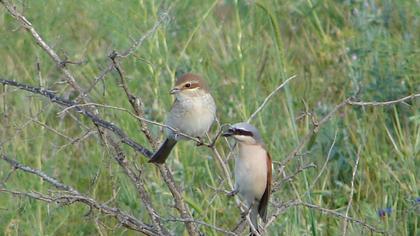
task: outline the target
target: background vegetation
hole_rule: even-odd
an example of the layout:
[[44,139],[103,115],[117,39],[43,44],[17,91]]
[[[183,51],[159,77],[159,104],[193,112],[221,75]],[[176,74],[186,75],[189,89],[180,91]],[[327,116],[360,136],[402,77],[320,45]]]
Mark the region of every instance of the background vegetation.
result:
[[[416,0],[404,1],[361,1],[274,0],[248,1],[123,1],[99,0],[69,1],[46,0],[13,2],[61,57],[74,61],[86,61],[81,65],[67,65],[81,86],[87,88],[109,62],[108,55],[113,49],[122,50],[132,45],[132,39],[142,35],[153,26],[163,9],[170,8],[171,21],[161,27],[131,56],[123,60],[121,64],[132,92],[143,99],[146,119],[162,122],[173,98],[168,94],[177,73],[188,71],[198,73],[208,80],[218,107],[218,117],[221,123],[232,123],[247,120],[268,94],[292,74],[298,76],[275,96],[253,121],[260,130],[275,162],[283,161],[313,127],[312,120],[320,119],[348,97],[354,96],[363,101],[385,101],[420,92],[420,2]],[[269,212],[274,212],[274,204],[296,199],[344,213],[348,205],[353,172],[358,152],[360,159],[355,178],[353,200],[348,214],[393,235],[419,235],[420,217],[420,104],[419,99],[388,106],[346,106],[334,114],[305,147],[285,168],[286,176],[302,166],[313,163],[318,167],[305,170],[274,193]],[[79,124],[67,115],[57,115],[63,109],[43,98],[9,87],[2,86],[0,120],[1,151],[27,165],[38,168],[100,201],[107,201],[146,221],[148,216],[132,184],[94,133],[81,141],[70,144],[68,137],[74,139],[94,129],[89,121],[80,117]],[[0,235],[131,235],[135,233],[118,226],[115,220],[99,214],[86,215],[89,209],[81,204],[58,206],[0,192]],[[229,190],[218,165],[209,149],[195,146],[192,142],[185,142],[177,146],[168,163],[184,192],[185,199],[195,218],[228,229],[232,229],[241,215],[234,202],[217,189]],[[63,74],[24,29],[1,6],[0,13],[0,77],[52,89],[63,96],[72,98],[77,95],[63,81]],[[342,232],[343,220],[306,207],[289,207],[269,228],[268,235],[338,235]],[[146,187],[160,215],[167,218],[179,214],[173,209],[172,197],[155,166],[147,163],[146,159],[128,148],[124,150],[133,162],[144,167],[144,177],[148,181]],[[90,94],[93,102],[131,109],[119,82],[118,74],[112,71]],[[38,178],[18,171],[10,173],[10,166],[0,161],[0,175],[2,186],[12,190],[48,192],[51,187]],[[100,108],[101,116],[123,128],[133,139],[147,146],[147,140],[141,132],[137,121],[125,112]],[[186,234],[184,224],[168,221],[163,224],[177,234]],[[367,234],[367,230],[356,224],[349,224],[349,235]],[[229,150],[225,140],[219,140],[217,148],[224,156]],[[162,138],[161,128],[150,125],[153,134]],[[206,235],[218,235],[213,229],[201,226]],[[281,173],[275,164],[275,176],[280,179]],[[54,132],[40,124],[45,124],[59,132]]]

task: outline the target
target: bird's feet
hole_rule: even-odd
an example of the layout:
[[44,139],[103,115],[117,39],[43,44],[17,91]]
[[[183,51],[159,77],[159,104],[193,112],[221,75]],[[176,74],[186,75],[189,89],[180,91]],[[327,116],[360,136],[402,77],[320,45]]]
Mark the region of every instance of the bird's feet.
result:
[[233,191],[227,193],[227,196],[232,197],[236,195],[237,193],[238,195],[239,190],[238,189],[234,189]]
[[198,141],[197,140],[196,146],[200,146],[204,145],[204,141],[203,138],[199,137],[197,137]]
[[252,206],[254,204],[251,204],[251,206],[247,207],[242,213],[241,211],[241,218],[246,219],[246,215],[247,217],[248,213],[249,215],[252,209]]

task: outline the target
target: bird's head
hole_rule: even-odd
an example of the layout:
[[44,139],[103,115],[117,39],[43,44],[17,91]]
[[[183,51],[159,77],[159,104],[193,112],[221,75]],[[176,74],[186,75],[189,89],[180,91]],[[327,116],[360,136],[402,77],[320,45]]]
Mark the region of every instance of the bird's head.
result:
[[239,123],[229,126],[228,126],[227,130],[223,132],[222,136],[227,137],[232,137],[237,141],[240,143],[255,145],[258,144],[262,145],[264,143],[263,142],[260,135],[258,131],[255,127],[248,123],[244,122],[240,123]]
[[208,94],[209,92],[208,86],[205,80],[203,79],[198,75],[190,73],[187,73],[177,78],[175,85],[170,91],[170,93],[174,95],[179,99],[201,96]]

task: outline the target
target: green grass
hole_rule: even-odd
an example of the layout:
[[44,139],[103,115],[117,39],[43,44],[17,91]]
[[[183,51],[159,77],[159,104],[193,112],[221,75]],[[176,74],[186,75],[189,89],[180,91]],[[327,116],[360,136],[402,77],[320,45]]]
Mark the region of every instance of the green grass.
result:
[[[24,13],[43,37],[60,55],[74,61],[87,60],[87,64],[67,66],[85,89],[109,62],[107,55],[114,49],[122,51],[131,45],[131,38],[137,38],[152,27],[159,14],[159,9],[170,6],[172,19],[132,55],[121,62],[132,92],[141,97],[146,107],[146,118],[162,122],[173,99],[168,93],[177,71],[192,71],[203,75],[209,82],[218,107],[218,117],[222,123],[232,123],[246,120],[273,89],[292,74],[298,76],[277,94],[252,122],[260,129],[275,162],[283,160],[312,128],[311,118],[297,119],[304,111],[314,112],[319,120],[346,98],[355,94],[363,101],[389,100],[420,91],[420,6],[418,1],[315,1],[275,1],[263,0],[248,4],[243,1],[97,1],[25,1]],[[304,201],[344,213],[348,202],[357,150],[361,149],[360,162],[355,181],[355,190],[349,215],[386,230],[392,235],[420,235],[419,204],[415,210],[413,200],[420,196],[420,108],[419,100],[387,107],[346,107],[338,112],[322,127],[306,149],[307,155],[293,160],[286,167],[287,174],[293,173],[300,164],[316,163],[317,168],[307,170],[274,194],[273,201],[287,201],[301,197]],[[148,222],[148,215],[131,183],[100,142],[96,134],[79,143],[63,147],[69,140],[33,122],[27,122],[31,117],[72,138],[80,137],[87,131],[69,117],[59,117],[60,108],[44,99],[3,85],[0,97],[0,140],[3,152],[30,166],[38,168],[102,202],[115,198],[113,204]],[[136,234],[118,227],[116,221],[100,214],[85,216],[89,209],[82,205],[60,206],[12,196],[0,191],[0,235],[131,235]],[[169,165],[177,181],[183,188],[186,200],[195,218],[229,229],[233,228],[240,214],[233,201],[222,194],[215,192],[214,188],[228,189],[226,184],[221,185],[222,171],[208,149],[195,147],[193,143],[183,142],[171,155]],[[59,83],[64,77],[51,60],[1,6],[0,15],[0,76],[37,86],[41,83],[35,66],[39,62],[43,85],[65,96],[72,96],[70,87]],[[269,235],[340,235],[344,221],[307,208],[297,207],[284,212],[269,229]],[[148,190],[159,213],[162,217],[178,216],[169,192],[155,167],[128,148],[124,148],[130,160],[143,166]],[[132,109],[119,85],[118,75],[114,71],[91,92],[93,102]],[[101,116],[123,128],[132,138],[149,147],[134,118],[123,112],[100,108]],[[49,193],[51,186],[30,175],[15,170],[5,184],[8,189]],[[348,235],[365,235],[369,232],[357,224],[349,224]],[[186,233],[182,223],[164,222],[176,234]],[[330,158],[324,171],[312,189],[309,188],[326,160],[330,149]],[[10,173],[9,165],[0,161],[0,180]],[[379,218],[377,210],[392,206],[392,214]],[[229,149],[222,139],[216,148],[223,154]],[[218,235],[211,228],[199,227],[207,235]],[[161,135],[159,127],[149,126],[155,135]],[[88,120],[79,117],[83,124],[92,128]],[[22,11],[22,1],[16,1],[18,9]],[[275,176],[280,176],[276,167]],[[336,135],[335,145],[331,146]]]

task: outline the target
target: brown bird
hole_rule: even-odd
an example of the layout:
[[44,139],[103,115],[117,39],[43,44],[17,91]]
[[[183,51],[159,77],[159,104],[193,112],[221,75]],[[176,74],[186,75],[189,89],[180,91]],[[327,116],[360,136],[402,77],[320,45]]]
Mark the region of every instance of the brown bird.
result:
[[[176,80],[175,87],[169,92],[175,96],[175,100],[167,117],[166,124],[180,132],[193,137],[203,138],[210,128],[215,119],[216,111],[216,106],[213,98],[209,92],[209,89],[206,81],[199,76],[191,73],[188,73],[183,75]],[[157,151],[148,162],[155,163],[164,163],[173,148],[178,141],[186,138],[170,129],[167,129],[166,139]]]
[[272,161],[270,155],[266,149],[263,141],[257,129],[253,126],[247,123],[238,123],[229,127],[229,129],[222,134],[226,137],[232,136],[237,141],[239,152],[235,161],[235,189],[228,195],[232,196],[238,193],[242,197],[246,204],[250,209],[250,218],[255,229],[258,231],[258,213],[265,223],[267,219],[267,208],[271,192],[272,178]]

